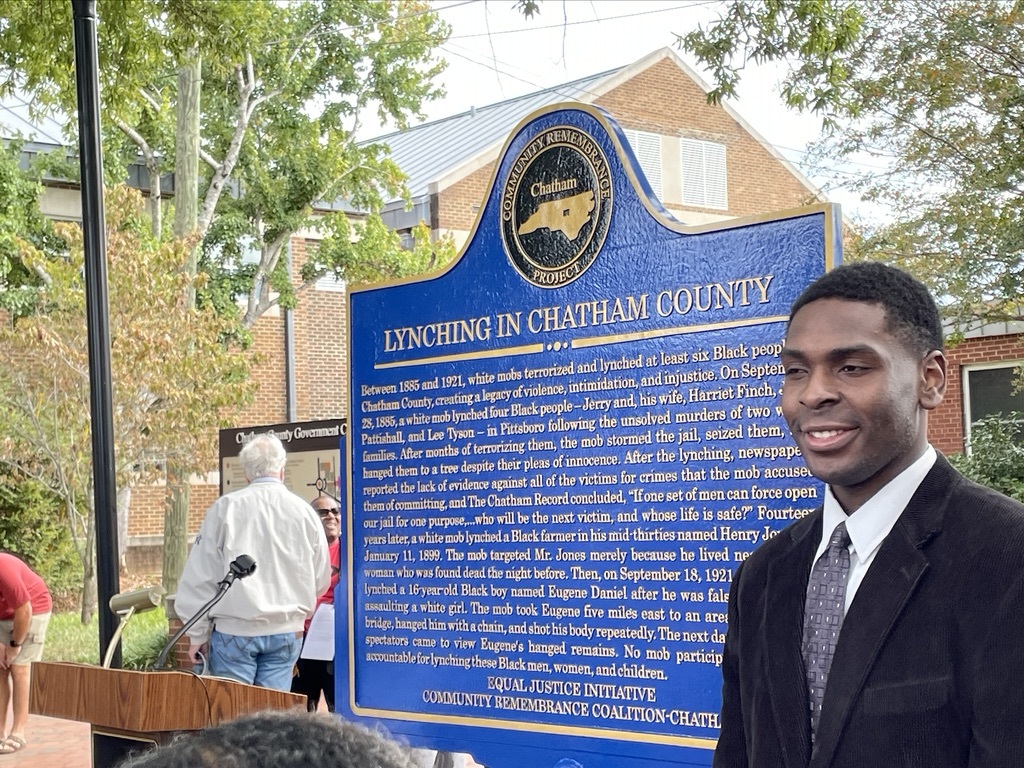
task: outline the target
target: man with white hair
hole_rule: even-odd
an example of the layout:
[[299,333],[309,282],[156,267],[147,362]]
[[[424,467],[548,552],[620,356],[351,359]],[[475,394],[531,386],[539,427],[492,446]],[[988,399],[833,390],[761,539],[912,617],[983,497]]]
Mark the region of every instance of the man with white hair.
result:
[[238,455],[250,485],[220,498],[209,508],[183,570],[174,605],[183,621],[197,614],[215,595],[233,560],[241,555],[250,555],[256,563],[255,574],[234,584],[219,603],[189,630],[191,659],[207,654],[210,674],[283,691],[290,690],[293,668],[300,653],[304,623],[332,578],[325,530],[310,504],[286,488],[282,482],[286,460],[285,448],[276,436],[264,433],[253,438]]

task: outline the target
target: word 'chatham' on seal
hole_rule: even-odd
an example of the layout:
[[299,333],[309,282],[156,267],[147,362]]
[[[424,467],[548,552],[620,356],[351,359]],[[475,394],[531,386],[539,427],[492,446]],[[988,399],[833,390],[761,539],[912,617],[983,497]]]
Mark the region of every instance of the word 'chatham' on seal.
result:
[[566,285],[577,278],[591,266],[603,244],[609,228],[612,199],[612,185],[607,159],[597,142],[582,130],[567,125],[545,130],[526,145],[515,159],[502,192],[501,227],[502,239],[509,259],[526,280],[538,286],[553,288]]

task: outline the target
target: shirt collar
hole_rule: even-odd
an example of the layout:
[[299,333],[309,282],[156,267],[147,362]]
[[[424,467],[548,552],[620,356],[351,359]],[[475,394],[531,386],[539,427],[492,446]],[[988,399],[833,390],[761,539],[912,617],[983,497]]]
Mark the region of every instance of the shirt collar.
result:
[[276,483],[280,484],[282,481],[276,477],[270,476],[266,476],[253,479],[250,484],[265,483]]
[[891,530],[921,483],[936,461],[936,450],[929,444],[922,456],[889,482],[850,516],[845,513],[833,494],[830,486],[826,486],[823,507],[823,537],[815,557],[815,561],[825,549],[836,526],[845,521],[854,551],[860,560],[869,559]]

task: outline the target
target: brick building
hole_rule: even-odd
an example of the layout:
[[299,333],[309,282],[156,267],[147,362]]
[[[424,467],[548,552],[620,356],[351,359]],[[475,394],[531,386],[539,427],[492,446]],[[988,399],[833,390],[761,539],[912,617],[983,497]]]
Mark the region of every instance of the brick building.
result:
[[962,453],[970,438],[970,425],[982,417],[999,412],[1017,411],[1024,412],[1024,391],[1015,392],[1014,379],[1017,371],[1024,363],[1024,322],[977,325],[964,331],[964,341],[947,347],[948,369],[948,386],[944,402],[929,417],[929,439],[936,448],[946,454]]

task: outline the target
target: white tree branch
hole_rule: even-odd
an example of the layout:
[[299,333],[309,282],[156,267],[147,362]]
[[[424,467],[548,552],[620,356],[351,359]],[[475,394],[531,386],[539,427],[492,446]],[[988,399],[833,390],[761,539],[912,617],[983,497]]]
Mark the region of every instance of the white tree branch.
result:
[[215,169],[200,210],[197,226],[200,238],[205,236],[212,222],[216,206],[226,183],[234,169],[239,157],[242,144],[251,117],[250,102],[255,87],[252,55],[247,53],[245,73],[241,66],[235,68],[238,90],[238,105],[236,111],[236,125],[226,154],[220,166]]

